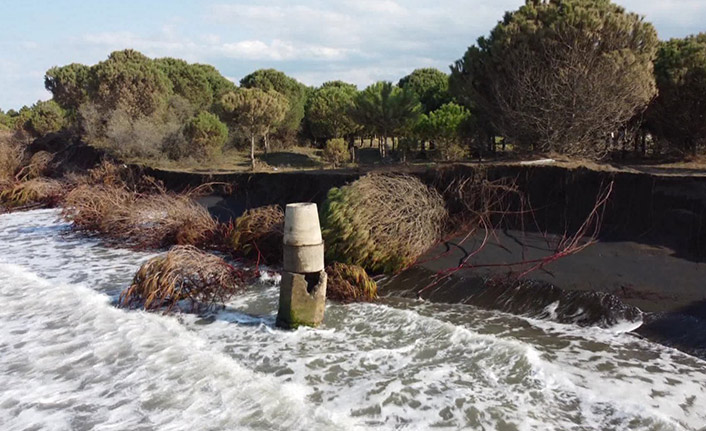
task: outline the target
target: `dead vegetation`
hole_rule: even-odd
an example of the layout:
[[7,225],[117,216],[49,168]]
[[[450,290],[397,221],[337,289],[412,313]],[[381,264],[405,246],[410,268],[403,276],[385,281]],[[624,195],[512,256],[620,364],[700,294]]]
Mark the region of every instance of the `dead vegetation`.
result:
[[176,307],[181,309],[180,303],[186,302],[191,312],[204,312],[222,306],[236,294],[244,290],[247,280],[245,273],[229,264],[221,258],[204,252],[192,246],[175,246],[166,253],[152,258],[141,266],[129,287],[120,294],[119,305],[125,308],[142,308],[146,310],[163,310],[168,313]]
[[206,210],[187,196],[164,192],[149,194],[144,194],[132,192],[123,187],[103,185],[93,186],[81,185],[70,192],[65,198],[62,216],[73,223],[74,229],[102,235],[110,240],[123,243],[138,249],[160,248],[171,245],[189,245],[202,246],[207,244],[217,230],[217,224]]
[[161,182],[149,176],[145,175],[123,164],[104,159],[101,163],[83,173],[79,174],[73,173],[68,175],[68,181],[75,186],[87,185],[94,186],[106,186],[122,188],[130,192],[143,193],[156,193],[165,192],[165,188]]
[[10,135],[5,132],[0,132],[0,187],[5,183],[5,186],[15,181],[15,175],[21,170],[24,157],[24,151],[22,147],[12,140]]
[[276,263],[281,261],[284,219],[284,213],[279,205],[271,205],[248,210],[236,220],[233,226],[231,237],[232,251],[236,254],[255,259],[259,262],[263,259],[265,263]]
[[51,164],[55,155],[46,151],[39,151],[32,155],[26,168],[26,174],[28,178],[37,178],[41,177],[46,176],[50,173],[51,169]]
[[396,273],[410,265],[422,254],[440,239],[447,219],[447,212],[444,202],[439,193],[423,184],[419,179],[406,175],[370,174],[347,186],[331,189],[322,211],[323,234],[327,249],[327,260],[358,265],[374,273]]
[[26,209],[40,207],[54,207],[60,202],[66,193],[67,188],[65,183],[57,180],[42,178],[36,178],[27,181],[16,183],[9,183],[0,193],[0,205],[10,209]]
[[335,262],[325,268],[328,277],[327,294],[327,298],[336,301],[345,303],[356,302],[370,302],[377,299],[377,285],[375,281],[371,279],[362,267]]

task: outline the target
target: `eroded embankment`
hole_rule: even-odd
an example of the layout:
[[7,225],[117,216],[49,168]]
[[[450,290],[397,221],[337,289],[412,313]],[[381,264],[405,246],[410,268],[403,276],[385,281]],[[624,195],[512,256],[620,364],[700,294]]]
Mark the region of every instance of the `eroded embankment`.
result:
[[[462,302],[495,309],[587,325],[611,326],[623,322],[634,322],[641,317],[635,306],[649,312],[641,331],[652,338],[698,352],[706,343],[692,333],[706,327],[706,290],[703,286],[703,275],[706,271],[706,177],[686,176],[665,176],[544,166],[493,165],[461,166],[409,172],[441,190],[460,178],[481,177],[491,181],[503,178],[512,180],[524,195],[532,211],[523,218],[507,217],[494,242],[475,257],[471,265],[448,281],[417,294],[428,285],[438,271],[454,267],[476,244],[478,238],[450,240],[429,253],[433,258],[450,248],[452,252],[403,273],[385,286],[389,294],[417,295],[436,302]],[[247,208],[300,201],[323,202],[329,189],[351,182],[365,173],[357,171],[325,171],[269,174],[193,174],[148,170],[148,174],[162,180],[169,189],[177,190],[209,182],[227,183],[201,202],[221,219],[237,216]],[[603,212],[600,242],[578,254],[553,262],[527,276],[532,282],[519,286],[490,288],[483,280],[504,276],[517,268],[502,265],[552,254],[556,241],[578,229],[594,206],[600,190],[611,181],[613,185],[612,195]],[[481,270],[475,267],[489,264],[499,265]],[[461,211],[449,201],[451,211]]]

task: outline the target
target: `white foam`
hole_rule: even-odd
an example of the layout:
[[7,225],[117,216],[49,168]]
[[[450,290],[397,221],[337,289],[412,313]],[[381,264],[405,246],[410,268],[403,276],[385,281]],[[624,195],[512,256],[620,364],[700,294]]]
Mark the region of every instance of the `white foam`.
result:
[[310,428],[328,429],[333,424],[323,411],[312,409],[306,403],[308,388],[286,382],[249,370],[179,323],[177,319],[139,312],[126,312],[110,306],[110,298],[87,288],[50,283],[15,265],[1,264],[0,269],[0,295],[6,300],[0,314],[4,335],[0,384],[4,389],[0,397],[0,421],[6,430],[36,427],[51,429],[134,428],[146,423],[155,430],[170,425],[182,429],[217,429],[222,426],[245,426],[258,421],[264,427]]
[[315,428],[426,429],[432,427],[538,430],[599,429],[698,429],[706,420],[699,406],[706,405],[706,362],[616,331],[576,327],[459,306],[399,301],[387,305],[359,304],[344,306],[329,303],[323,329],[275,330],[279,275],[268,272],[249,291],[231,302],[227,309],[206,320],[194,315],[169,316],[118,310],[110,302],[130,280],[135,270],[150,254],[103,248],[95,241],[69,235],[52,210],[0,216],[0,263],[0,285],[0,326],[0,388],[0,421],[6,429],[22,429],[34,424],[50,429],[162,429]]

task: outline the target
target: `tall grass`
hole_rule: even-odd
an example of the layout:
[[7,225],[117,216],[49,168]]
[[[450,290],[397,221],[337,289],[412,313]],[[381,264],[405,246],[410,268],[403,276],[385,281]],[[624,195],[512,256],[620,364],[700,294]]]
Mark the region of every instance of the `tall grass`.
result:
[[205,246],[217,231],[217,224],[206,210],[187,196],[162,192],[151,194],[143,194],[130,191],[124,187],[111,185],[81,185],[70,192],[64,200],[63,217],[72,222],[76,230],[99,234],[113,241],[122,243],[140,249],[159,248],[171,245],[184,245]]
[[42,207],[54,207],[59,203],[66,193],[66,184],[60,181],[46,178],[36,178],[27,181],[9,184],[0,193],[0,205],[12,209],[41,206]]

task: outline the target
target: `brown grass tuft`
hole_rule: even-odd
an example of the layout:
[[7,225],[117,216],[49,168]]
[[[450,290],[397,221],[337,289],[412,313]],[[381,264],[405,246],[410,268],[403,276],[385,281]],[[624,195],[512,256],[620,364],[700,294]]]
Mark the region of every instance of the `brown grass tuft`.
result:
[[159,248],[171,245],[205,245],[216,232],[217,224],[206,210],[188,197],[164,192],[153,194],[142,194],[131,192],[122,187],[110,186],[88,186],[84,185],[76,188],[66,196],[62,213],[65,218],[73,223],[75,229],[101,234],[111,240],[124,243],[139,249]]
[[27,167],[26,172],[28,178],[37,178],[45,176],[49,174],[51,169],[51,164],[55,155],[46,151],[39,151],[30,157],[29,163]]
[[120,306],[126,308],[143,308],[147,310],[165,309],[165,312],[169,312],[182,301],[189,301],[190,311],[206,311],[223,305],[236,294],[244,290],[246,283],[244,273],[230,265],[219,257],[203,252],[192,246],[175,246],[166,253],[150,259],[140,267],[129,288],[121,293],[119,301]]
[[377,285],[375,281],[371,279],[363,268],[359,266],[340,263],[337,262],[326,267],[326,272],[328,277],[327,294],[327,298],[333,300],[346,303],[351,302],[370,302],[377,299]]
[[60,181],[44,178],[36,178],[9,186],[0,192],[0,204],[8,208],[17,209],[32,206],[40,206],[51,207],[56,206],[66,193],[66,185]]
[[283,236],[284,214],[280,206],[273,205],[247,210],[243,215],[236,219],[231,239],[232,248],[235,253],[255,259],[263,258],[268,263],[276,263],[282,260],[282,244]]
[[147,193],[161,193],[165,192],[165,188],[161,182],[149,176],[144,175],[140,172],[130,168],[126,165],[117,163],[108,160],[104,160],[99,164],[83,174],[69,174],[69,181],[76,186],[86,185],[91,186],[103,186],[123,188],[132,192]]
[[6,183],[15,179],[15,175],[18,173],[22,166],[24,154],[22,147],[13,141],[8,137],[4,136],[0,138],[0,182]]

